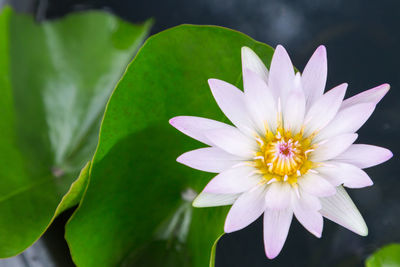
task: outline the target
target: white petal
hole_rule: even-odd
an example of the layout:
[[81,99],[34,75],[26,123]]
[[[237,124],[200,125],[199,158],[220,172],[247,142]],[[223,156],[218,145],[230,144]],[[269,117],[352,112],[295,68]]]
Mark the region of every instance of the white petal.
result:
[[190,167],[196,169],[208,172],[219,173],[241,162],[242,162],[242,158],[228,153],[219,148],[213,147],[207,147],[190,151],[183,154],[177,158],[178,162]]
[[277,210],[285,209],[290,203],[291,193],[291,189],[292,191],[290,184],[286,182],[274,182],[268,186],[265,197],[266,205],[267,208],[273,210]]
[[279,254],[282,249],[287,237],[292,219],[293,213],[291,209],[279,210],[269,210],[267,209],[264,213],[264,218],[263,222],[264,226],[263,228],[264,236],[264,246],[266,254],[269,259],[273,259]]
[[268,71],[266,67],[262,61],[253,50],[247,47],[242,47],[241,52],[242,64],[242,68],[243,74],[245,69],[248,69],[252,71],[260,77],[263,81],[267,83],[268,81]]
[[169,123],[174,127],[183,133],[195,139],[208,145],[212,146],[214,144],[205,136],[205,132],[209,130],[227,127],[232,127],[224,123],[209,119],[199,117],[189,116],[178,116],[170,119]]
[[299,191],[297,196],[297,193],[293,194],[293,190],[292,193],[292,201],[295,197],[297,198],[301,198],[301,204],[305,207],[303,208],[313,210],[315,211],[319,211],[321,208],[321,204],[318,197],[316,197],[306,192],[301,188],[299,186],[298,191]]
[[[344,183],[343,179],[340,178],[340,176],[337,176],[335,171],[334,170],[335,165],[331,165],[329,164],[329,165],[316,168],[315,170],[319,173],[319,175],[328,181],[332,186],[336,187],[343,184]],[[328,161],[329,162],[330,164],[330,161]]]
[[362,236],[368,235],[368,229],[361,215],[351,199],[343,187],[340,186],[336,188],[338,192],[333,196],[320,199],[322,206],[320,213],[325,217],[330,220],[335,222],[352,231]]
[[[367,186],[371,186],[373,183],[368,174],[363,171],[359,168],[353,165],[347,163],[328,161],[326,166],[319,167],[317,170],[322,176],[328,179],[328,181],[335,181],[333,185],[337,186],[343,183],[345,187],[354,188],[362,188]],[[340,183],[336,182],[340,181]]]
[[325,127],[335,116],[342,102],[345,93],[348,85],[344,83],[332,89],[319,98],[310,108],[307,113],[305,117],[305,124],[306,126],[305,131],[305,135],[308,135],[312,133]]
[[304,92],[306,96],[307,102],[307,107],[309,107],[318,99],[322,96],[325,88],[327,77],[327,59],[326,50],[325,46],[321,45],[316,50],[308,62],[303,72],[302,77],[302,81]]
[[243,192],[249,190],[255,186],[261,181],[261,176],[254,174],[255,169],[251,167],[247,166],[239,166],[227,170],[219,174],[212,179],[207,185],[204,189],[203,192],[218,194],[234,194]]
[[206,133],[206,137],[213,143],[218,147],[231,154],[244,158],[251,159],[254,155],[254,153],[257,149],[257,145],[256,141],[243,134],[239,130],[234,127],[230,126],[225,128],[215,129],[211,130]]
[[318,134],[315,138],[316,142],[322,140],[341,134],[346,133],[353,133],[357,131],[368,119],[373,112],[376,104],[370,103],[364,103],[351,106],[345,109],[339,111],[334,119],[323,129]]
[[236,199],[241,195],[239,194],[214,194],[205,192],[201,192],[194,200],[192,205],[195,207],[207,207],[222,206],[229,205],[233,204]]
[[245,96],[245,100],[247,108],[258,130],[261,134],[265,134],[265,130],[268,125],[272,129],[276,129],[277,125],[277,113],[275,105],[275,101],[273,96],[270,90],[267,85],[262,79],[249,69],[245,69],[243,73],[243,79]]
[[323,225],[323,219],[320,213],[317,211],[313,209],[308,206],[306,201],[304,201],[302,197],[298,198],[297,196],[292,194],[292,206],[295,216],[300,223],[311,233],[317,237],[320,238],[322,233]]
[[326,180],[322,177],[316,174],[309,172],[308,173],[300,177],[299,176],[298,183],[299,185],[303,190],[312,195],[320,197],[323,196],[329,196],[335,194],[335,188]]
[[265,210],[265,185],[260,185],[242,194],[235,202],[232,206],[227,216],[225,223],[224,229],[226,233],[234,232],[243,228],[247,226],[257,219]]
[[295,79],[294,83],[294,87],[290,90],[285,106],[283,114],[284,122],[284,126],[286,130],[291,130],[295,134],[300,131],[303,124],[305,112],[305,106],[306,102],[304,93],[302,88],[301,81],[301,77],[299,73],[297,73]]
[[390,88],[390,84],[383,84],[378,86],[360,93],[343,101],[341,108],[342,109],[344,109],[353,105],[359,104],[362,103],[373,103],[376,105],[386,94]]
[[374,166],[382,163],[390,159],[394,155],[391,151],[385,148],[377,146],[362,144],[353,144],[344,152],[335,158],[334,160],[345,162],[352,164],[360,168],[366,168]]
[[354,133],[348,133],[346,134],[342,134],[328,139],[316,147],[315,151],[311,152],[310,156],[310,160],[315,162],[319,162],[331,159],[339,155],[349,148],[354,142],[357,139],[358,135]]
[[275,51],[271,61],[268,85],[271,89],[276,99],[281,98],[282,102],[285,102],[286,97],[289,91],[292,87],[294,78],[295,77],[294,68],[289,56],[285,49],[280,45],[278,45]]
[[216,79],[209,79],[208,82],[211,89],[213,95],[218,105],[223,112],[232,123],[241,130],[246,133],[252,134],[254,131],[254,127],[251,121],[250,117],[248,113],[245,105],[244,96],[243,92],[234,86],[226,82]]

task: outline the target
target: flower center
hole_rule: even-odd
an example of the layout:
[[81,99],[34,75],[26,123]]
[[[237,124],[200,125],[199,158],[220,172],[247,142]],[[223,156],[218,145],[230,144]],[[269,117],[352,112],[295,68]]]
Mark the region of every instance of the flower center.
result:
[[276,131],[276,135],[269,131],[268,131],[265,137],[257,137],[257,141],[259,145],[259,150],[256,154],[254,161],[255,166],[264,177],[265,182],[275,181],[287,181],[292,184],[297,183],[297,178],[308,171],[313,165],[313,163],[307,159],[308,152],[312,152],[311,137],[303,138],[302,132],[299,133],[293,136],[290,131],[285,131],[281,128]]
[[303,163],[305,159],[305,154],[303,150],[299,141],[295,141],[291,138],[287,139],[283,137],[268,143],[267,147],[265,148],[264,155],[265,163],[268,167],[269,172],[280,175],[291,175],[295,173]]
[[279,155],[282,155],[288,157],[292,157],[292,156],[294,152],[293,145],[291,144],[292,140],[290,138],[289,142],[281,142],[277,144],[278,151],[277,151]]

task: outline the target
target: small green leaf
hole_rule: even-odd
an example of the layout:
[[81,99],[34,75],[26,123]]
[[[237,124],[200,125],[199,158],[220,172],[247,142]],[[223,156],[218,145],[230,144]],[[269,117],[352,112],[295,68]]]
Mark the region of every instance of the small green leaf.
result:
[[370,256],[366,261],[366,266],[369,267],[396,267],[400,266],[400,244],[389,244],[380,249]]
[[23,251],[42,235],[57,214],[78,203],[86,187],[88,166],[84,169],[76,182],[71,184],[77,178],[82,167],[92,156],[97,143],[100,122],[106,102],[112,90],[124,71],[128,63],[148,32],[150,24],[132,25],[104,12],[88,12],[70,15],[62,19],[38,24],[31,16],[16,14],[9,8],[4,8],[0,15],[0,115],[0,209],[0,257],[10,257]]
[[83,200],[66,227],[66,236],[74,262],[79,266],[189,266],[202,267],[210,265],[210,253],[214,244],[211,267],[214,263],[215,242],[223,233],[224,220],[229,207],[193,208],[190,204],[192,198],[187,192],[200,192],[213,175],[188,168],[177,163],[176,158],[184,152],[200,147],[199,143],[180,133],[167,122],[176,115],[193,115],[222,120],[226,120],[214,101],[206,79],[217,78],[241,86],[241,46],[249,46],[269,65],[273,52],[272,48],[256,41],[241,33],[220,27],[183,25],[167,30],[149,38],[140,50],[116,88],[108,104],[100,133],[100,138],[96,153],[92,161],[90,181]]

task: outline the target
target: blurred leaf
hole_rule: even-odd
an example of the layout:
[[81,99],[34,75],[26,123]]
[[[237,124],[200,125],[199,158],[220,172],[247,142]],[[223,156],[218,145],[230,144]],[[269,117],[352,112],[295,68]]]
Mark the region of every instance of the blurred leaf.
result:
[[399,267],[400,265],[400,244],[390,244],[385,246],[377,251],[366,260],[366,266],[369,267]]
[[195,209],[190,205],[194,192],[199,193],[213,175],[191,169],[176,163],[175,159],[183,152],[202,146],[197,142],[180,133],[168,124],[169,119],[178,115],[196,115],[224,121],[224,117],[214,101],[207,83],[208,78],[218,78],[241,86],[241,46],[250,46],[269,65],[274,50],[238,32],[220,27],[184,25],[167,30],[149,38],[128,68],[109,101],[101,128],[99,145],[92,161],[89,186],[79,207],[67,225],[66,237],[75,263],[79,266],[188,266],[204,267],[210,264],[210,253],[214,243],[223,232],[223,225],[228,207]]
[[130,60],[148,32],[150,24],[132,25],[106,13],[100,12],[87,12],[67,16],[60,20],[38,24],[31,16],[15,14],[10,8],[4,8],[0,16],[0,148],[0,206],[0,257],[8,257],[18,254],[39,238],[57,214],[78,203],[85,187],[88,176],[85,168],[79,179],[73,184],[80,170],[91,157],[96,146],[99,126],[106,101]]

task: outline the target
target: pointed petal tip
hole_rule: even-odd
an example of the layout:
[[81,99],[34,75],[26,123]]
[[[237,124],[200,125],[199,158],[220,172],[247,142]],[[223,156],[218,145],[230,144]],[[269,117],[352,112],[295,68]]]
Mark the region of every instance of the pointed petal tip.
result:
[[274,54],[277,54],[284,55],[290,58],[290,57],[286,49],[283,45],[279,44],[278,44],[275,49]]
[[193,168],[190,163],[189,161],[190,161],[187,156],[188,152],[187,152],[185,153],[184,153],[177,158],[176,157],[176,162],[177,162],[188,167]]
[[320,238],[322,237],[322,232],[311,231],[310,229],[310,231],[315,237]]
[[184,128],[185,130],[188,123],[188,122],[192,121],[195,117],[187,116],[177,116],[175,117],[174,117],[169,120],[169,124],[178,130],[182,132]]
[[364,225],[358,229],[352,229],[345,227],[346,228],[351,231],[363,237],[369,236],[368,235],[369,232],[367,227],[364,223]]
[[230,86],[230,84],[224,81],[214,78],[210,78],[207,80],[210,88],[213,94],[214,94],[214,92],[222,87],[226,86]]
[[364,219],[363,218],[361,222],[360,220],[360,223],[356,229],[354,229],[354,232],[359,235],[362,236],[368,236],[369,232],[368,227]]
[[390,88],[390,84],[386,83],[384,83],[382,84],[377,86],[371,89],[386,91],[385,92],[383,95],[384,95],[388,92]]
[[[261,59],[251,48],[244,46],[241,50],[242,70],[249,69],[259,76],[264,82],[268,83],[268,80],[269,72],[263,61]],[[243,80],[245,80],[246,76],[243,72]]]
[[365,222],[366,221],[362,221],[362,223],[356,228],[352,229],[348,228],[350,230],[359,235],[364,237],[368,236],[369,232],[368,228]]
[[378,160],[377,164],[371,165],[373,166],[362,167],[362,169],[374,166],[380,164],[381,164],[391,159],[394,155],[392,151],[386,148],[382,147],[376,147],[379,148],[381,151],[381,155],[379,157],[379,162]]
[[193,199],[192,205],[193,207],[198,208],[202,208],[209,207],[209,205],[204,205],[204,199],[202,199],[201,194],[198,194],[194,200]]
[[378,165],[383,163],[387,161],[393,157],[393,153],[389,149],[382,147],[372,145],[360,144],[353,144],[347,150],[337,157],[339,161],[351,164],[363,169]]
[[218,79],[212,78],[211,78],[207,80],[212,94],[218,105],[218,99],[220,99],[222,94],[225,92],[226,92],[226,87],[229,87],[230,85],[230,84],[224,81]]
[[375,94],[375,98],[377,99],[369,99],[369,101],[371,101],[375,103],[376,104],[385,96],[390,89],[391,87],[389,83],[386,83],[382,84],[360,93],[359,95],[362,95],[366,93],[367,92],[374,92]]
[[274,54],[279,54],[284,55],[290,58],[288,53],[284,46],[280,44],[278,44],[275,49]]
[[169,120],[169,124],[173,126],[174,128],[175,126],[176,119],[179,117],[174,117]]
[[327,53],[326,47],[323,45],[321,45],[317,47],[316,52],[320,53],[322,55],[326,55]]
[[254,52],[252,49],[246,46],[243,46],[241,49],[242,54],[248,52]]
[[174,117],[169,120],[169,124],[175,128],[180,131],[182,131],[183,127],[184,128],[186,127],[184,126],[190,117],[186,116],[177,116],[175,117]]
[[[356,186],[356,187],[353,186],[352,188],[362,188],[372,186],[374,183],[371,178],[367,175],[366,174],[366,179],[364,179],[364,183],[360,184],[360,186]],[[345,184],[342,185],[346,186],[346,182]],[[352,187],[348,187],[350,188]]]
[[386,148],[387,152],[387,157],[386,161],[392,158],[393,156],[393,152],[391,150],[387,149]]
[[318,99],[322,96],[326,88],[327,72],[328,65],[327,64],[327,55],[325,46],[321,45],[322,46],[317,47],[308,61],[304,69],[302,74],[302,78],[303,88],[306,96],[307,102],[307,106],[310,107]]
[[344,109],[357,104],[366,103],[373,103],[374,105],[378,104],[385,95],[386,95],[390,88],[390,85],[387,83],[383,83],[385,84],[382,84],[362,92],[347,99],[343,102],[341,109]]
[[187,153],[185,153],[181,155],[175,160],[179,163],[184,164],[186,163],[184,163],[185,161],[185,154]]
[[281,49],[285,50],[284,46],[280,44],[278,44],[275,49],[276,50]]
[[325,46],[323,45],[321,45],[317,47],[313,54],[311,58],[318,61],[326,66],[327,62],[327,51]]
[[180,129],[182,125],[182,123],[186,122],[189,118],[190,120],[190,116],[177,116],[175,117],[174,117],[169,120],[169,124],[179,130],[180,130]]
[[376,103],[380,102],[379,101],[380,100],[387,94],[391,87],[392,86],[388,83],[384,83],[384,84],[378,86],[377,89],[378,90],[382,92],[382,97],[378,99],[379,100]]
[[391,87],[389,83],[385,83],[379,86],[378,87],[382,89],[387,89],[388,91]]
[[218,80],[214,78],[211,78],[207,80],[210,87],[212,90],[212,86],[216,83],[218,82]]
[[192,206],[196,208],[200,208],[204,206],[199,205],[198,197],[196,197],[192,203]]
[[360,230],[358,233],[360,236],[365,236],[363,237],[368,236],[368,232],[369,234],[367,226],[365,224],[365,228],[361,229]]
[[343,102],[343,99],[346,93],[348,87],[348,83],[343,83],[330,90],[331,91],[335,89],[336,89],[336,94],[341,96]]
[[267,257],[267,258],[271,260],[275,258],[279,255],[280,251],[271,250],[271,251],[266,248],[265,249],[265,253]]
[[241,49],[241,53],[242,63],[243,65],[247,65],[243,62],[246,62],[246,59],[254,57],[255,53],[252,49],[246,46],[243,46]]
[[340,96],[342,99],[343,100],[345,94],[348,86],[348,83],[343,83],[336,86],[325,93],[324,95],[331,94],[333,94],[337,96]]

